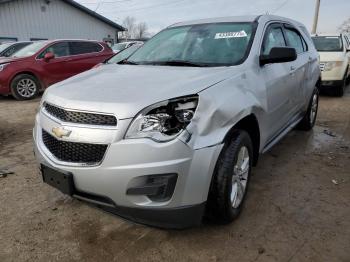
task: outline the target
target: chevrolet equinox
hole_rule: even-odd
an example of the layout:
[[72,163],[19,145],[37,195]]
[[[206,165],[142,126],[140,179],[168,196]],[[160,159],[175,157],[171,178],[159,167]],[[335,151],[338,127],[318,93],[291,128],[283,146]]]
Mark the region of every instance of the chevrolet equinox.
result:
[[318,55],[310,36],[303,25],[290,19],[268,15],[256,16],[231,17],[184,22],[172,25],[156,35],[127,59],[95,68],[52,86],[44,94],[36,117],[34,130],[35,152],[44,182],[73,197],[90,202],[106,210],[140,223],[167,228],[183,228],[200,224],[204,216],[218,223],[228,223],[238,216],[243,206],[249,184],[252,168],[257,163],[259,155],[267,151],[291,130],[296,127],[303,130],[309,130],[314,126],[318,107],[318,87],[320,80]]

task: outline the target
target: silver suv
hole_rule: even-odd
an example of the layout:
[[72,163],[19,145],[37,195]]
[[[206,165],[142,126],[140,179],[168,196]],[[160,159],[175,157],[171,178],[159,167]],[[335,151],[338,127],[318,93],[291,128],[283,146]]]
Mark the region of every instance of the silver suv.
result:
[[162,227],[180,228],[198,225],[204,215],[219,223],[229,223],[240,213],[246,194],[252,167],[257,164],[259,154],[267,151],[294,127],[309,131],[315,123],[318,105],[317,86],[320,80],[318,55],[310,37],[303,25],[295,21],[277,16],[263,15],[200,20],[175,24],[167,28],[155,36],[128,58],[116,64],[106,64],[52,86],[44,93],[36,119],[34,131],[35,151],[41,170],[44,182],[76,198],[94,203],[106,210],[141,223]]

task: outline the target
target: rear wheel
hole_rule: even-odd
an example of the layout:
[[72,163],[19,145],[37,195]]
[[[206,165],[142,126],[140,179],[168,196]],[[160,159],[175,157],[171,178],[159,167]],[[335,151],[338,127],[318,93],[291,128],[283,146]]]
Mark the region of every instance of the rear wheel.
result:
[[15,99],[20,100],[27,100],[35,98],[38,95],[40,87],[39,81],[33,75],[25,74],[22,74],[18,75],[12,80],[11,85],[11,92]]
[[319,92],[317,88],[315,88],[311,97],[309,104],[308,109],[304,117],[298,125],[298,129],[304,130],[307,131],[312,129],[315,124],[318,110]]
[[242,130],[236,130],[232,140],[227,142],[218,160],[213,176],[207,203],[207,217],[215,222],[223,224],[229,223],[235,219],[241,211],[246,194],[252,166],[253,154],[253,148],[251,139],[248,133]]

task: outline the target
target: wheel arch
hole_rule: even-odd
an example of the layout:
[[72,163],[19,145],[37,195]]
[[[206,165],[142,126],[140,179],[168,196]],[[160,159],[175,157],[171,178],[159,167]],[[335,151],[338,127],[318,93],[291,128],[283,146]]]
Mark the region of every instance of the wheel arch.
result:
[[226,134],[224,138],[224,142],[233,139],[234,133],[234,131],[238,129],[246,131],[249,135],[252,141],[253,147],[253,164],[255,167],[258,161],[260,149],[260,140],[261,138],[260,133],[260,129],[258,120],[254,113],[252,113],[248,115],[239,120]]
[[40,90],[44,88],[43,82],[41,80],[36,73],[35,73],[31,71],[22,71],[15,73],[11,78],[9,82],[10,89],[12,85],[12,81],[18,76],[23,74],[27,74],[32,76],[36,78],[40,86],[39,87]]

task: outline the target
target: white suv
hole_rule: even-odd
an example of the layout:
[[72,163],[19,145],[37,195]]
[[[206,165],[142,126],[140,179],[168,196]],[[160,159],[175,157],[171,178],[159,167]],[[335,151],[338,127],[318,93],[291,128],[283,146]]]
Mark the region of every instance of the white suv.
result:
[[345,86],[349,83],[350,77],[350,72],[349,68],[350,62],[350,41],[348,36],[343,34],[319,34],[312,37],[315,46],[319,53],[320,57],[320,65],[321,73],[322,87],[328,87],[333,89],[335,94],[339,96],[343,96]]
[[302,130],[309,130],[314,126],[318,105],[318,92],[316,87],[320,76],[318,54],[304,26],[296,21],[276,16],[263,15],[200,20],[175,24],[160,32],[128,58],[118,63],[109,63],[50,87],[43,96],[34,129],[35,151],[45,182],[71,196],[97,204],[107,210],[142,223],[165,227],[186,227],[199,224],[204,213],[217,222],[228,223],[237,217],[243,206],[253,165],[257,164],[259,154],[267,151],[297,125]]

